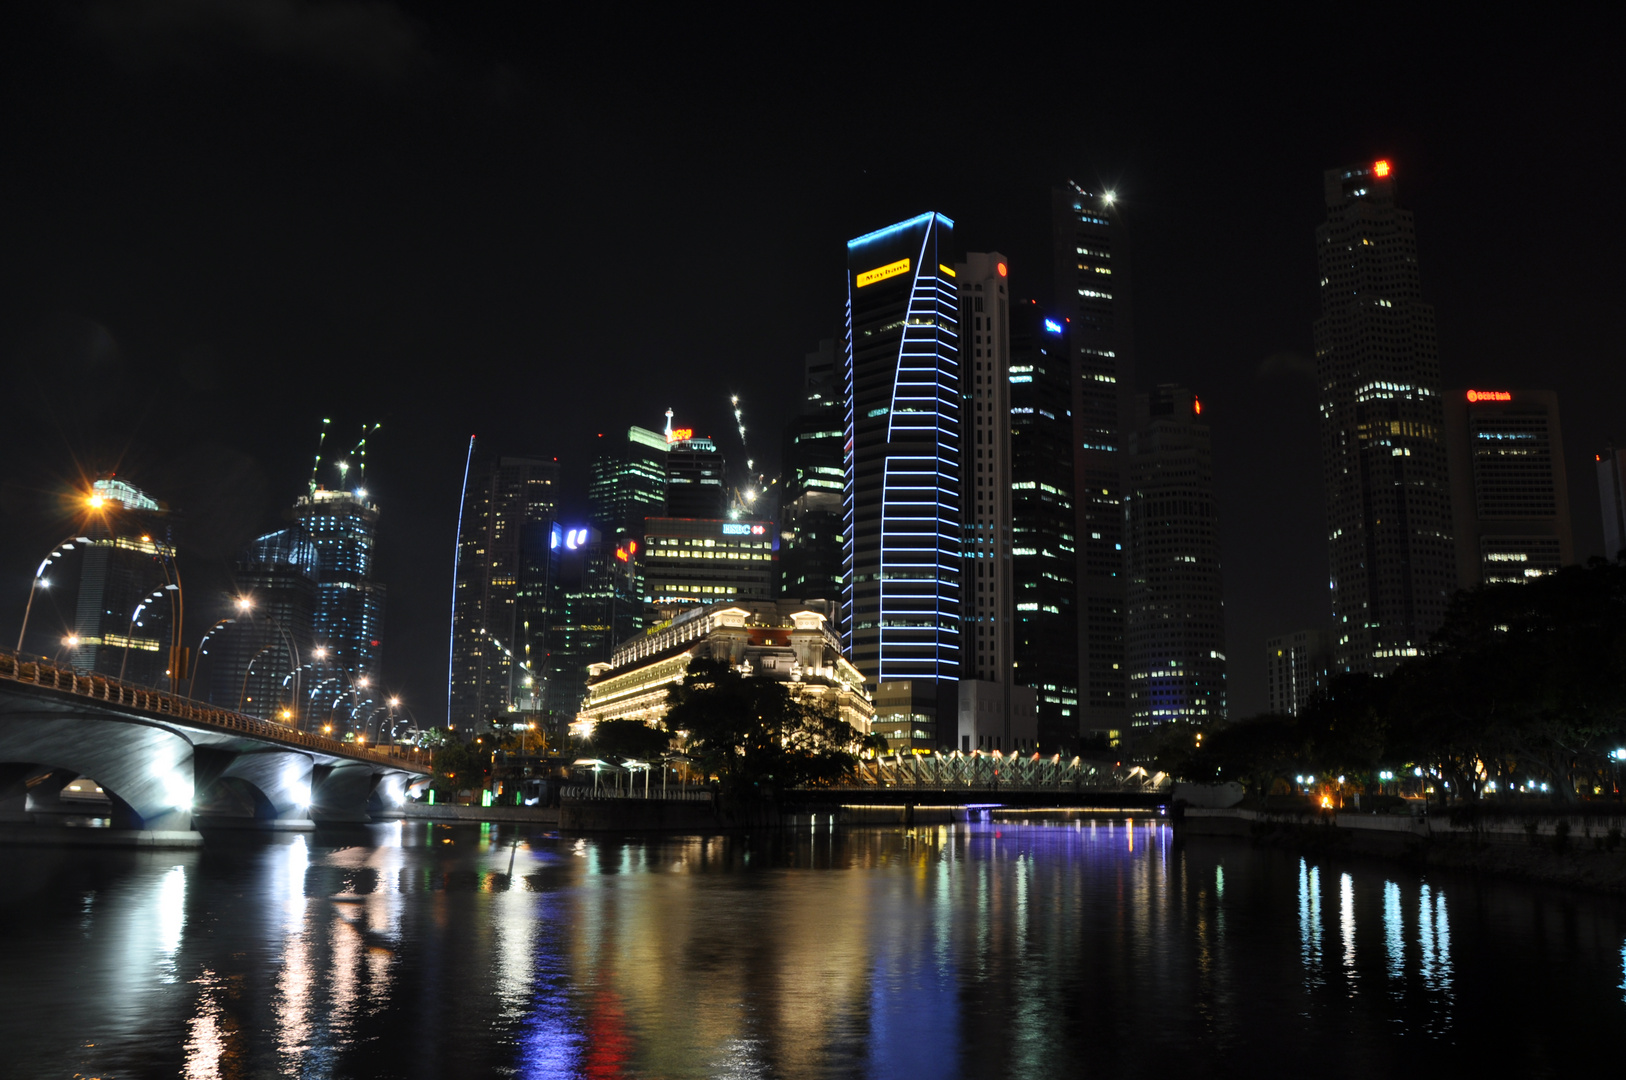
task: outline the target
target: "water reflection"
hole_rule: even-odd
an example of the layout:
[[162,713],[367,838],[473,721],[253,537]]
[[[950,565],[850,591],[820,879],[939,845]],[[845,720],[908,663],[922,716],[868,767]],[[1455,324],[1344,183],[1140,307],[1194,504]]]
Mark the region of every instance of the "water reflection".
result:
[[[841,832],[822,825],[790,837],[582,838],[418,824],[221,846],[183,857],[21,853],[0,904],[0,984],[12,988],[0,1027],[16,1075],[354,1076],[987,1077],[1092,1074],[1162,1074],[1172,1067],[1256,1068],[1261,1044],[1282,1055],[1358,1064],[1462,1051],[1505,1029],[1531,1032],[1502,1062],[1513,1069],[1556,1051],[1556,1034],[1610,1030],[1626,1018],[1626,921],[1611,902],[1224,844],[1175,844],[1163,823],[1083,816],[1059,821],[997,814],[974,826]],[[1512,970],[1545,988],[1515,1001],[1457,991]]]

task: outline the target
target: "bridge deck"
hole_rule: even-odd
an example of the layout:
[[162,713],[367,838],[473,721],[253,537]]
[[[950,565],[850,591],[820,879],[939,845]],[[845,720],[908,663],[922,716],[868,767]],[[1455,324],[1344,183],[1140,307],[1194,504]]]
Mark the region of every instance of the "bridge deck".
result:
[[171,693],[128,683],[100,674],[84,674],[40,660],[29,659],[7,652],[0,652],[0,680],[35,687],[53,696],[87,700],[154,718],[181,722],[186,725],[307,750],[334,757],[361,761],[426,775],[430,772],[428,755],[417,748],[391,746],[386,750],[365,748],[235,712],[204,705]]

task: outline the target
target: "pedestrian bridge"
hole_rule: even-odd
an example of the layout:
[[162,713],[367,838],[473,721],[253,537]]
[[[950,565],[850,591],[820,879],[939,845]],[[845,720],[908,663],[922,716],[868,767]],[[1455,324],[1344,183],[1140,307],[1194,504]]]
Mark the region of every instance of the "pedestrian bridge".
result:
[[1052,756],[953,751],[949,753],[884,755],[860,761],[850,780],[839,784],[797,789],[796,802],[815,805],[864,804],[1146,808],[1167,803],[1171,786],[1170,777],[1141,767]]
[[204,706],[181,696],[0,652],[0,836],[29,840],[29,826],[82,824],[109,828],[108,841],[137,834],[155,842],[186,842],[201,827],[311,828],[316,823],[359,823],[397,816],[409,791],[428,784],[429,758],[414,748],[367,749],[232,712]]

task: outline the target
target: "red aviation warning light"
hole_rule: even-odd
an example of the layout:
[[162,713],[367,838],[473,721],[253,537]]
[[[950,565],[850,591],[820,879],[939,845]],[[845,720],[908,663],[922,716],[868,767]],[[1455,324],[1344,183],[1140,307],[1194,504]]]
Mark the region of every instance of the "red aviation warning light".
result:
[[1005,277],[1008,273],[1008,268],[1004,262],[999,262],[997,265],[997,271],[1000,277]]
[[1380,159],[1373,164],[1372,171],[1375,177],[1382,178],[1386,178],[1390,175],[1391,169],[1391,163],[1386,159]]

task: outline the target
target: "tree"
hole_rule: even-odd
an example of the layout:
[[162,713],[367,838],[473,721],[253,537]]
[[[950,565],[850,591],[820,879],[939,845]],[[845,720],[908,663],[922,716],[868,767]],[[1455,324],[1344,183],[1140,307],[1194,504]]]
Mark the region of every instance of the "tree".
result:
[[618,719],[602,721],[595,725],[587,741],[597,756],[618,764],[628,759],[646,761],[654,760],[666,753],[670,746],[671,735],[665,727],[654,727],[637,720]]
[[668,690],[667,726],[687,735],[687,751],[708,776],[716,776],[724,802],[743,809],[775,803],[784,791],[803,784],[829,783],[848,775],[855,765],[859,733],[839,717],[833,705],[816,706],[793,699],[784,683],[760,677],[745,677],[725,661],[710,658],[693,661],[681,683]]

